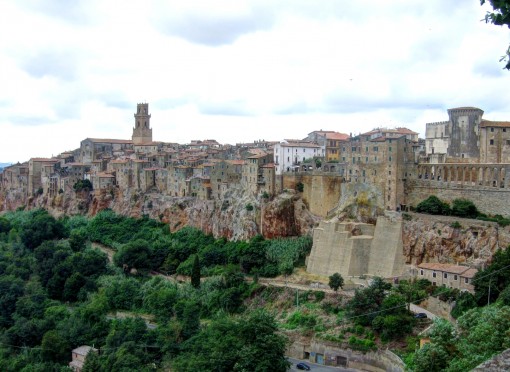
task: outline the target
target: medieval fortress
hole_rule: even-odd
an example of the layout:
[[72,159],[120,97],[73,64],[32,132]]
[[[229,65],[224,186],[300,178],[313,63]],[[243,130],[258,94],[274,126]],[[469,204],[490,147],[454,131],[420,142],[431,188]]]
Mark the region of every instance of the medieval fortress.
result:
[[[376,128],[369,132],[357,135],[349,135],[332,131],[316,130],[301,140],[258,141],[233,145],[223,145],[214,140],[196,140],[183,144],[154,141],[148,103],[138,103],[136,109],[131,140],[86,138],[76,150],[65,152],[53,158],[32,158],[27,162],[6,167],[0,175],[0,192],[29,202],[42,195],[49,198],[74,192],[73,186],[80,180],[90,180],[95,193],[111,190],[129,190],[144,193],[154,193],[177,198],[193,198],[206,201],[221,200],[230,189],[239,188],[256,198],[270,198],[288,190],[301,189],[302,197],[310,212],[325,219],[315,231],[314,246],[308,263],[310,271],[322,274],[331,273],[330,266],[345,265],[342,274],[369,273],[385,276],[397,275],[402,266],[401,247],[401,219],[380,216],[395,214],[417,204],[432,194],[450,202],[458,197],[473,200],[482,213],[510,216],[510,122],[484,120],[482,110],[474,107],[448,109],[448,121],[426,124],[426,139],[419,139],[417,133],[405,128]],[[357,214],[364,213],[378,224],[351,224],[335,219],[349,206],[355,206]],[[11,209],[4,196],[0,211]],[[342,245],[342,257],[335,253]]]

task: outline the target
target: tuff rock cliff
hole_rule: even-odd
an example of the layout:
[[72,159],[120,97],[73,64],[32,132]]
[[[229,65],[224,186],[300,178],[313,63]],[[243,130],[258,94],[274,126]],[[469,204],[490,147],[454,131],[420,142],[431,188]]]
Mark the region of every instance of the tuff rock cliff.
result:
[[55,216],[83,214],[89,216],[93,216],[103,209],[109,208],[120,214],[133,217],[147,216],[168,224],[172,232],[186,226],[192,226],[218,237],[225,237],[231,240],[246,240],[260,233],[267,238],[298,236],[310,233],[315,225],[319,222],[319,218],[309,212],[298,193],[286,192],[271,199],[257,198],[243,189],[232,187],[218,200],[201,200],[190,197],[171,197],[156,193],[142,193],[131,190],[105,190],[62,193],[52,197],[43,195],[26,199],[19,195],[11,193],[0,193],[0,210],[15,210],[20,207],[33,208],[45,208]]
[[418,264],[422,262],[463,263],[468,263],[480,266],[491,260],[493,254],[498,248],[506,249],[510,244],[510,227],[501,227],[496,223],[470,219],[462,219],[457,217],[435,216],[411,213],[403,213],[404,224],[402,237],[404,253],[408,263]]

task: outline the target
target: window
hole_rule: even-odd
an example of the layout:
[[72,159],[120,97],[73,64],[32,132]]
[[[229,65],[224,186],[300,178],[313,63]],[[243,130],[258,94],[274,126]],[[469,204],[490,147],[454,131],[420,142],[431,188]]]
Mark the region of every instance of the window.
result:
[[446,273],[444,273],[444,279],[447,279],[448,278],[448,274]]
[[392,161],[392,157],[390,155],[389,159],[390,163]]
[[503,128],[502,131],[505,132],[506,132],[506,128]]
[[388,174],[391,175],[391,170],[390,171],[389,169]]
[[454,275],[454,280],[456,281],[458,279],[457,275]]
[[424,274],[424,272],[422,268],[420,271],[420,275],[423,276]]
[[354,152],[356,151],[356,147],[351,147],[351,151]]
[[433,272],[432,277],[435,278],[436,278],[436,272]]
[[388,151],[391,152],[392,151],[392,147],[390,146],[389,145]]
[[494,132],[494,128],[493,127],[489,128],[492,129],[489,131]]
[[494,145],[494,141],[492,138],[490,141],[490,145]]
[[368,159],[370,158],[366,157],[366,162],[367,164],[369,160]]
[[365,151],[368,152],[369,151],[368,146],[366,146]]
[[510,145],[510,140],[506,140],[506,144],[509,145]]

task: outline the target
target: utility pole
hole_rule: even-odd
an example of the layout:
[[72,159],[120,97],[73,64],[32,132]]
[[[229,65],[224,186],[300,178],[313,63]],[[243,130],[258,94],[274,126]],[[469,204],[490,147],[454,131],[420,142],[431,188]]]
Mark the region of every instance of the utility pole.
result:
[[491,286],[491,282],[492,276],[490,276],[489,283],[488,298],[488,305],[490,305],[490,296]]

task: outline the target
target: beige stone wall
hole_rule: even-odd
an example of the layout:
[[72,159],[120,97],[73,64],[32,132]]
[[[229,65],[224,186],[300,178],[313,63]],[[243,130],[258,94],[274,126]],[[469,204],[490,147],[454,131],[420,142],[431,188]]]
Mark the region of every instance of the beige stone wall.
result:
[[402,230],[402,222],[380,217],[377,219],[368,269],[370,275],[378,276],[387,278],[401,275],[404,269],[405,259],[403,251]]
[[308,206],[311,213],[323,217],[338,204],[340,198],[341,192],[342,177],[338,175],[295,173],[288,173],[283,176],[283,189],[295,189],[297,183],[302,182],[304,186],[303,193],[303,199]]
[[331,221],[322,221],[314,231],[312,249],[307,264],[307,271],[314,274],[325,276],[329,276],[336,272],[340,273],[343,277],[367,275],[374,276],[389,277],[400,276],[404,270],[405,260],[403,252],[402,233],[402,220],[393,221],[386,217],[378,217],[376,226],[368,224]]
[[454,199],[461,198],[465,198],[474,202],[480,212],[488,214],[499,214],[505,216],[510,216],[510,189],[492,188],[481,188],[455,187],[445,188],[439,184],[435,185],[432,184],[428,185],[414,185],[412,189],[408,189],[408,193],[407,197],[409,205],[416,206],[431,195],[435,195],[440,199],[451,203]]

